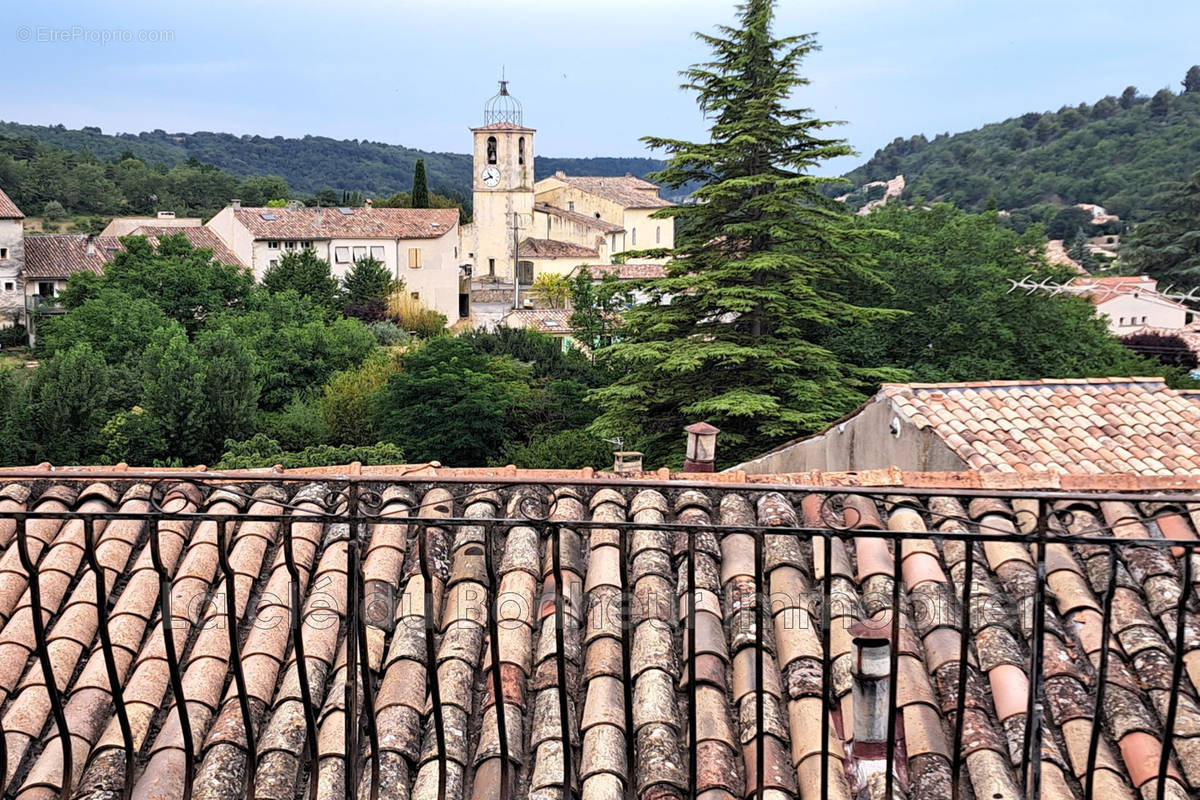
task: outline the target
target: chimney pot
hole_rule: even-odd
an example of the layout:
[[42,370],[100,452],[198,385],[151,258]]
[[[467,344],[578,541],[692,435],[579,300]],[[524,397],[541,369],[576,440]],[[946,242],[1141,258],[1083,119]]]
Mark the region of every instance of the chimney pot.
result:
[[236,198],[230,201],[233,209],[237,210],[241,208],[241,200]]
[[365,208],[370,209],[373,207],[373,200],[370,198],[366,198],[364,201]]
[[684,472],[697,472],[710,473],[714,471],[715,465],[715,458],[716,440],[720,430],[714,426],[705,422],[696,422],[684,428],[687,438]]

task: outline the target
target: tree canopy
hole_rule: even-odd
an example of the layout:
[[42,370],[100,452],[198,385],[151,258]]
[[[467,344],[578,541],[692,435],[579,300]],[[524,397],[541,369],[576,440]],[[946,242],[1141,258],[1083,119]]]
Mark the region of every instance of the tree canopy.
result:
[[1167,183],[1153,199],[1153,214],[1144,222],[1140,223],[1126,239],[1120,251],[1121,264],[1129,270],[1150,275],[1164,282],[1190,288],[1200,286],[1200,171],[1196,171],[1186,182]]
[[724,451],[732,458],[760,451],[770,444],[820,429],[862,398],[881,373],[843,361],[816,340],[833,327],[865,324],[880,313],[847,301],[840,293],[849,280],[869,280],[868,262],[860,256],[863,233],[853,222],[848,209],[819,191],[833,180],[811,174],[823,161],[851,153],[844,141],[823,134],[831,124],[789,104],[794,91],[807,84],[799,65],[818,46],[811,35],[776,37],[772,32],[774,2],[750,0],[740,6],[738,27],[722,27],[716,35],[700,34],[713,59],[684,71],[685,83],[712,124],[707,142],[645,137],[645,143],[668,154],[667,166],[652,178],[672,188],[692,183],[696,202],[663,210],[677,220],[676,251],[665,278],[645,283],[651,301],[627,311],[621,339],[603,354],[620,366],[616,382],[594,392],[604,410],[593,429],[607,436],[632,437],[645,452],[676,452],[683,425],[705,419],[723,430]]
[[892,237],[861,240],[877,268],[879,281],[857,281],[846,290],[853,301],[882,303],[905,313],[833,331],[822,342],[844,359],[857,363],[886,365],[903,371],[904,380],[927,382],[1052,378],[1144,374],[1155,369],[1120,345],[1085,297],[1011,291],[1011,280],[1049,278],[1066,282],[1078,276],[1062,269],[1051,269],[1043,254],[1044,239],[1036,229],[1021,236],[1001,225],[995,212],[975,216],[944,204],[925,209],[881,208],[857,221],[862,228],[888,230]]

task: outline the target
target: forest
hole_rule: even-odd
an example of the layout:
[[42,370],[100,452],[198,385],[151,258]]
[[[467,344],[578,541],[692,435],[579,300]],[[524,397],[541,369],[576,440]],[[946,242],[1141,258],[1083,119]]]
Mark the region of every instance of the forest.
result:
[[[994,207],[1011,213],[1009,224],[1020,230],[1035,222],[1050,223],[1062,207],[1082,203],[1096,203],[1126,221],[1139,222],[1150,214],[1153,199],[1164,182],[1179,181],[1200,168],[1200,67],[1192,67],[1183,78],[1179,93],[1166,87],[1147,95],[1131,85],[1118,94],[1049,112],[1031,112],[967,132],[898,138],[875,153],[871,159],[845,176],[851,181],[851,204],[860,206],[872,198],[865,184],[905,175],[907,186],[901,200],[945,201],[972,212]],[[847,192],[843,186],[829,189],[831,196]]]
[[[238,179],[269,175],[282,177],[293,191],[303,196],[329,190],[336,192],[357,192],[367,197],[387,196],[411,186],[416,161],[424,158],[430,190],[452,198],[469,207],[472,181],[472,159],[468,153],[427,152],[392,144],[362,140],[343,140],[314,136],[298,138],[247,136],[206,132],[168,134],[162,130],[132,134],[108,135],[91,126],[76,131],[60,125],[42,126],[0,121],[0,137],[24,139],[74,154],[90,154],[102,162],[124,159],[130,155],[148,164],[169,168],[192,163],[214,166]],[[661,167],[659,160],[641,157],[556,158],[538,155],[535,165],[538,180],[561,170],[574,174],[606,176],[645,175]],[[469,141],[464,131],[464,140],[455,144],[465,148]],[[0,187],[6,188],[0,166]]]

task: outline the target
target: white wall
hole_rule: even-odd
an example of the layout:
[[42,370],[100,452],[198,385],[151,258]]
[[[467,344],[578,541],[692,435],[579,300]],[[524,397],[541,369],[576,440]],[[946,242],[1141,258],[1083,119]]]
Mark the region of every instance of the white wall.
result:
[[[3,219],[0,223],[0,248],[7,249],[7,258],[0,260],[0,327],[9,327],[12,323],[15,315],[23,319],[25,306],[24,294],[20,273],[24,263],[24,245],[23,224],[21,220]],[[13,287],[11,291],[4,291],[5,283],[11,283]]]
[[1097,309],[1100,314],[1106,317],[1110,329],[1115,335],[1122,336],[1127,335],[1142,327],[1181,328],[1188,324],[1189,313],[1187,309],[1151,296],[1127,294],[1113,296],[1098,304]]

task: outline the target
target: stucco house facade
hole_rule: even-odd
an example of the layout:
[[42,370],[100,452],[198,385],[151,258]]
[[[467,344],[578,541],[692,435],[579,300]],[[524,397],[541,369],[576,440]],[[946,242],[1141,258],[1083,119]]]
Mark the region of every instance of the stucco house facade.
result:
[[24,266],[24,242],[23,227],[24,215],[4,192],[0,189],[0,327],[9,327],[22,322],[25,308],[24,291],[21,277]]
[[1159,293],[1156,279],[1144,276],[1098,277],[1082,277],[1072,283],[1072,290],[1088,297],[1095,306],[1098,314],[1105,318],[1111,332],[1118,336],[1124,336],[1137,332],[1140,328],[1181,329],[1193,322],[1194,314],[1189,307]]
[[369,257],[379,260],[421,303],[444,314],[451,322],[465,315],[469,307],[469,282],[459,263],[458,210],[452,209],[352,208],[310,208],[292,204],[284,208],[248,208],[235,201],[215,215],[206,226],[249,267],[258,280],[287,253],[311,248],[318,257],[329,262],[333,277],[343,278],[357,260]]

